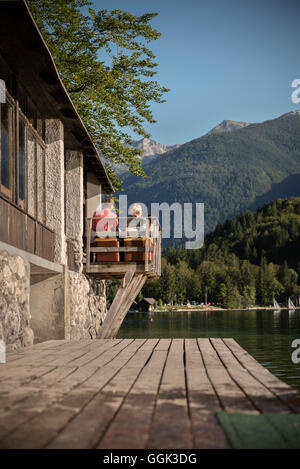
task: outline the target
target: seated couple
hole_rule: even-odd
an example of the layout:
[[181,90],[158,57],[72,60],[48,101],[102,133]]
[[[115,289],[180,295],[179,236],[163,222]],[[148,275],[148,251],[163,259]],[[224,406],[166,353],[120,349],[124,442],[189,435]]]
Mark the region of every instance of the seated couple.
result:
[[[98,238],[116,237],[120,236],[121,230],[120,230],[118,218],[114,210],[114,200],[110,198],[106,200],[103,210],[98,210],[94,212],[92,222],[92,228]],[[131,237],[136,238],[141,236],[145,238],[146,234],[147,222],[146,218],[142,218],[142,209],[141,205],[136,203],[130,207],[130,215],[131,219],[126,227],[122,236],[120,237]]]

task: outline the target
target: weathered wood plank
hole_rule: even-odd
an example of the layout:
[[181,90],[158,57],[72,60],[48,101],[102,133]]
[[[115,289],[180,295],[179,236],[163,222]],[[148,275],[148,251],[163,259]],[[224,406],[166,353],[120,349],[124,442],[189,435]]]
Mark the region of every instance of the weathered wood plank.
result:
[[0,366],[0,448],[7,448],[116,448],[227,448],[228,444],[222,429],[216,420],[215,413],[222,409],[231,412],[251,413],[266,412],[275,414],[296,411],[299,395],[260,365],[232,339],[122,339],[70,341],[54,341],[25,349],[21,354],[11,353],[15,360]]
[[98,447],[100,448],[113,449],[123,448],[130,449],[144,449],[148,438],[155,401],[159,386],[168,351],[172,339],[166,339],[157,344],[149,361],[142,370],[137,380],[130,391],[117,415],[108,429]]
[[[117,357],[123,352],[125,360],[116,359],[117,365],[114,367],[110,366],[105,371],[105,365],[103,366],[104,372],[95,377],[95,369],[88,367],[84,367],[76,372],[70,374],[53,386],[49,386],[46,390],[38,395],[30,397],[19,406],[12,411],[11,410],[1,414],[0,431],[1,436],[1,425],[2,427],[2,436],[6,436],[0,440],[0,448],[39,448],[45,446],[51,439],[55,437],[58,431],[93,398],[98,391],[132,356],[141,344],[138,340],[130,350],[125,350],[128,343],[124,342],[123,348],[115,346],[115,356]],[[21,411],[23,416],[23,421],[16,417],[16,413],[20,414]],[[55,420],[55,414],[60,416]],[[18,426],[14,427],[17,421]]]
[[[19,406],[23,409],[26,408],[42,406],[46,403],[52,402],[63,393],[65,393],[78,383],[78,376],[80,373],[75,369],[78,367],[69,365],[46,369],[43,367],[39,369],[34,368],[29,371],[31,379],[28,379],[20,383],[20,376],[24,377],[23,368],[12,369],[10,379],[7,383],[4,380],[1,387],[1,393],[0,402],[3,408],[8,408],[21,402]],[[102,347],[102,343],[99,343],[98,352],[96,357],[92,361],[88,361],[88,371],[83,375],[89,377],[93,374],[91,367],[95,370],[107,364],[125,348],[134,339],[121,341],[117,341],[114,347],[114,341],[111,341],[110,347],[106,349]],[[45,393],[39,394],[45,387],[47,391],[47,399],[45,399]],[[70,379],[64,379],[70,376]],[[69,386],[65,387],[68,382]]]
[[102,350],[105,351],[118,344],[112,341],[107,342],[106,340],[98,341],[98,339],[94,339],[99,342],[94,344],[94,341],[90,341],[90,343],[84,347],[78,348],[73,349],[66,354],[58,353],[54,355],[58,357],[52,359],[51,363],[56,366],[68,365],[72,366],[76,365],[78,366],[83,363],[87,363],[102,354]]
[[236,384],[231,377],[220,360],[216,352],[208,339],[198,339],[199,346],[203,359],[208,376],[219,398],[224,409],[228,412],[245,412],[258,413],[258,412],[252,403]]
[[7,358],[7,362],[11,362],[12,361],[16,358],[23,356],[26,352],[26,354],[30,351],[35,351],[39,350],[52,349],[62,346],[69,342],[68,340],[60,339],[55,339],[51,340],[48,340],[44,342],[39,342],[41,343],[31,345],[13,352],[8,353]]
[[286,413],[291,410],[281,401],[267,388],[250,374],[238,361],[230,350],[221,339],[211,339],[212,344],[229,374],[254,404],[259,411],[263,413]]
[[213,387],[208,377],[199,349],[196,339],[185,339],[185,350],[186,370],[188,397],[189,406],[192,429],[196,448],[200,449],[219,448],[226,448],[230,447],[225,435],[216,418],[215,413],[221,410],[221,405]]
[[[105,386],[112,377],[119,372],[120,369],[127,364],[127,363],[141,346],[146,342],[146,339],[123,339],[114,349],[115,355],[110,354],[110,351],[106,352],[100,359],[105,360],[105,364],[98,369],[96,371],[84,384],[84,387],[89,389],[98,391],[104,386]],[[124,346],[124,341],[128,345]]]
[[192,448],[193,446],[191,427],[189,418],[186,392],[185,385],[185,377],[183,357],[183,339],[173,339],[168,355],[159,391],[148,441],[147,442],[147,448]]
[[224,339],[224,343],[228,346],[239,362],[247,369],[249,373],[262,383],[274,394],[294,411],[300,414],[300,396],[298,392],[282,381],[261,365],[233,339]]
[[[46,365],[51,362],[51,360],[56,358],[60,356],[62,349],[58,346],[53,349],[49,348],[45,348],[44,350],[39,350],[38,355],[34,348],[30,348],[29,350],[24,349],[24,352],[15,360],[9,363],[13,366],[23,366],[29,364],[39,366],[42,364]],[[76,351],[84,349],[93,347],[93,340],[89,339],[85,340],[69,341],[65,343],[63,348],[65,355],[72,351]]]
[[[139,347],[128,361],[127,366],[121,369],[112,380],[107,383],[104,387],[85,407],[63,430],[48,446],[50,448],[90,448],[96,447],[107,427],[114,417],[131,387],[137,378],[141,370],[151,355],[158,339],[146,341]],[[78,434],[78,428],[82,430]]]
[[97,344],[97,346],[82,356],[74,359],[72,361],[70,364],[73,366],[93,366],[92,363],[96,366],[98,366],[97,364],[97,360],[103,353],[107,352],[121,342],[119,341],[121,340],[103,339]]
[[7,364],[0,366],[0,382],[1,384],[0,391],[3,391],[5,384],[10,385],[12,389],[16,385],[20,385],[33,379],[54,369],[56,367],[50,366],[52,365],[46,366],[39,366],[25,365],[22,367],[13,367]]

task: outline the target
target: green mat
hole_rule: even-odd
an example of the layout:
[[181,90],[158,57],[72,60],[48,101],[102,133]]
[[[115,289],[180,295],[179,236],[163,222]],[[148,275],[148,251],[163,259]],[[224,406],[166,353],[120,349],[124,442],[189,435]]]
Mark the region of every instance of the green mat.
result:
[[224,430],[227,437],[233,448],[238,449],[300,449],[300,415],[290,414],[260,414],[256,415],[236,413],[228,413],[222,411],[217,413],[217,417]]

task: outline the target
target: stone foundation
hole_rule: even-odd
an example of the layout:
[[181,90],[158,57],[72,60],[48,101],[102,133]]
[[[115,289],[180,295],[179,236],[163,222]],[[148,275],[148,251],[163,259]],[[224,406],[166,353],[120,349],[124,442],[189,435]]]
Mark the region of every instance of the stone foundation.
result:
[[6,344],[7,350],[15,350],[39,342],[52,339],[80,339],[87,338],[94,339],[98,336],[107,311],[106,300],[105,281],[93,279],[76,272],[67,272],[53,276],[30,286],[30,264],[19,256],[11,256],[6,252],[0,251],[0,337]]
[[50,339],[63,339],[66,337],[65,330],[65,299],[64,278],[64,274],[58,274],[46,279],[32,285],[30,291],[30,300],[31,326],[34,332],[34,342],[37,343]]
[[34,336],[30,323],[29,297],[30,287],[30,267],[28,262],[18,256],[11,256],[5,251],[0,251],[0,337],[6,344],[7,351],[15,350],[25,346],[32,345]]
[[107,311],[106,306],[105,282],[102,280],[96,280],[74,272],[69,272],[68,304],[70,320],[70,340],[85,338],[96,338],[98,335]]

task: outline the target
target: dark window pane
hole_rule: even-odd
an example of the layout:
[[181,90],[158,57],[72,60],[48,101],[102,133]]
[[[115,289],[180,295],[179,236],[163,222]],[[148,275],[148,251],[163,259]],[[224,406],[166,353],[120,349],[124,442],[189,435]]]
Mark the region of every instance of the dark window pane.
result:
[[9,189],[10,187],[10,134],[9,117],[10,111],[9,106],[6,102],[6,104],[1,104],[1,184]]
[[26,186],[25,182],[26,158],[25,130],[25,126],[20,120],[19,125],[19,200],[24,202],[25,200],[25,196]]

